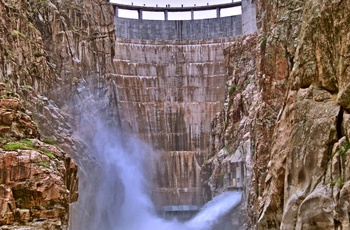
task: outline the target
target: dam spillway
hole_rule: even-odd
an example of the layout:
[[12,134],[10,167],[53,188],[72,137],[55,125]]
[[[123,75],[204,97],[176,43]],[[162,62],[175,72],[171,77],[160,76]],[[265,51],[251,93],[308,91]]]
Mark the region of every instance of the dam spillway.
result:
[[116,15],[115,19],[116,37],[114,62],[114,72],[110,75],[116,87],[117,108],[122,128],[138,135],[143,140],[153,146],[160,156],[154,166],[153,184],[151,193],[155,205],[158,209],[167,205],[203,205],[204,201],[201,183],[201,165],[208,159],[211,122],[214,117],[223,107],[225,92],[226,77],[225,58],[222,50],[234,43],[237,36],[241,35],[243,30],[242,21],[242,15],[198,20],[179,20],[175,21],[165,20],[148,20],[121,18]]
[[208,156],[208,149],[210,126],[210,122],[218,111],[223,107],[226,79],[222,49],[232,41],[220,43],[209,43],[190,45],[186,43],[169,44],[157,42],[145,44],[136,44],[131,40],[120,39],[116,45],[115,68],[118,74],[114,74],[117,87],[119,106],[121,113],[123,128],[138,134],[145,142],[149,143],[156,149],[162,152],[157,166],[156,185],[153,193],[161,205],[172,204],[202,204],[200,184],[200,167]]

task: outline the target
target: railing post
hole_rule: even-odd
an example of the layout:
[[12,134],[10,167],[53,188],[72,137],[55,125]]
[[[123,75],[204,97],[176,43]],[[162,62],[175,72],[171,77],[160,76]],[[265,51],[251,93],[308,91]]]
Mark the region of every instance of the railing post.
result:
[[113,6],[114,10],[115,17],[118,17],[118,7],[117,6]]
[[191,10],[191,20],[194,20],[194,10]]
[[141,20],[143,19],[142,13],[142,9],[139,9],[138,12],[138,19]]
[[168,21],[168,10],[166,10],[165,9],[164,14],[165,21]]
[[220,18],[220,12],[221,10],[219,6],[216,10],[217,19],[218,18]]

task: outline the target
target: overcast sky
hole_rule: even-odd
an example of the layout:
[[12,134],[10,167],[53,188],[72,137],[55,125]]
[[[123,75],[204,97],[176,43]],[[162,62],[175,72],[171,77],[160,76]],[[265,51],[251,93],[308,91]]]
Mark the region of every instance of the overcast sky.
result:
[[[109,0],[112,2],[129,5],[133,4],[134,5],[139,5],[154,6],[158,5],[160,7],[165,7],[168,3],[172,7],[180,7],[181,5],[186,6],[193,6],[195,3],[197,6],[202,5],[206,5],[209,3],[210,5],[234,2],[241,0]],[[168,13],[169,20],[190,20],[191,16],[190,12],[179,12],[175,13]],[[210,10],[212,11],[195,12],[194,19],[212,18],[216,17],[216,10]],[[143,12],[143,19],[164,19],[164,14],[160,12]],[[118,17],[137,18],[138,15],[136,11],[119,10]],[[240,14],[240,9],[238,8],[230,9],[221,9],[221,15],[222,17]]]

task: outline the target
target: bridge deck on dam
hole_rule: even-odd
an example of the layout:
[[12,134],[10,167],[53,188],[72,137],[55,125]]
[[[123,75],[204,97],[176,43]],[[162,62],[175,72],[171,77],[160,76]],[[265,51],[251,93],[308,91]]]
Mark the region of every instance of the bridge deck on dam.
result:
[[[242,16],[238,15],[225,17],[220,17],[220,13],[221,9],[241,6],[241,2],[234,2],[231,3],[216,5],[189,7],[152,7],[128,5],[117,4],[113,4],[115,11],[115,25],[117,37],[131,39],[156,40],[170,40],[174,41],[179,40],[199,40],[215,38],[222,38],[242,35]],[[193,17],[195,11],[211,10],[216,9],[217,18],[202,19],[194,20]],[[165,16],[165,20],[148,20],[142,19],[142,11],[163,12]],[[192,20],[184,20],[180,17],[176,20],[168,20],[168,13],[175,12],[183,12],[187,11],[191,12]],[[139,19],[126,18],[118,17],[118,9],[123,9],[138,11]]]

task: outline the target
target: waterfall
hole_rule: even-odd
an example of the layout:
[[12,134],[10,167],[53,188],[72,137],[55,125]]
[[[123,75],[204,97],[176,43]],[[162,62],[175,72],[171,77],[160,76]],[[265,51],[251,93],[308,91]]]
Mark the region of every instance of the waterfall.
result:
[[[146,167],[149,162],[153,160],[153,152],[151,148],[133,136],[122,134],[100,122],[96,122],[93,141],[92,141],[94,156],[100,168],[98,177],[91,175],[91,180],[100,179],[93,181],[95,194],[87,199],[84,193],[79,201],[81,205],[85,203],[92,203],[93,210],[86,210],[89,214],[89,224],[85,225],[83,229],[124,230],[213,230],[216,224],[220,223],[220,218],[225,215],[240,202],[241,196],[240,192],[227,192],[209,202],[194,218],[186,222],[180,222],[176,220],[165,220],[157,215],[149,194],[148,179]],[[82,226],[75,226],[71,229],[82,229]]]

